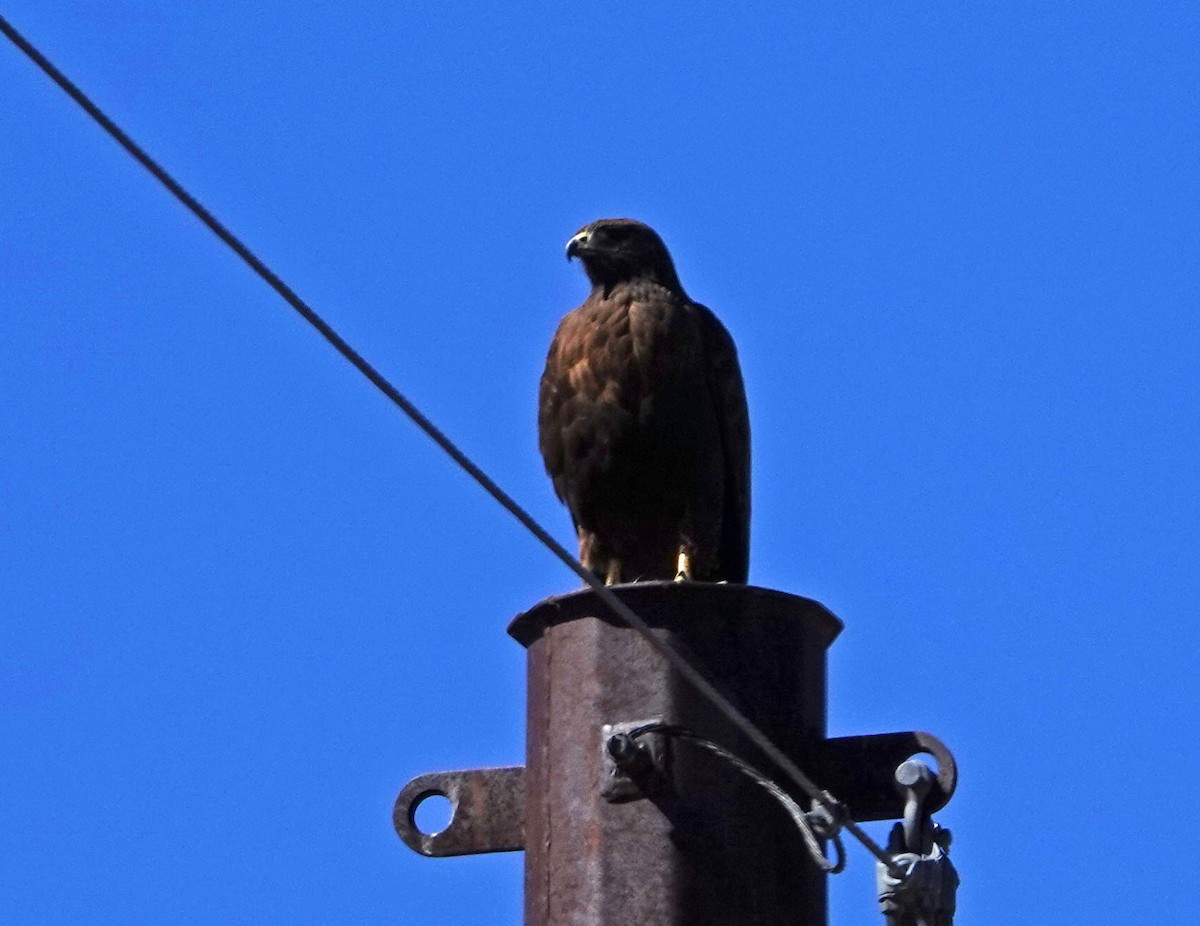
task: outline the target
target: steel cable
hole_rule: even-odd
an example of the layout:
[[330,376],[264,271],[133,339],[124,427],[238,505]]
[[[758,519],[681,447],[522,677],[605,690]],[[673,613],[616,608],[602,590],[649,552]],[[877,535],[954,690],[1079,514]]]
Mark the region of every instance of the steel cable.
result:
[[860,827],[846,816],[845,807],[826,791],[819,788],[810,778],[694,667],[668,643],[656,636],[642,619],[578,561],[423,414],[411,401],[356,351],[328,323],[226,227],[140,147],[48,59],[26,39],[1,15],[0,31],[103,128],[120,145],[257,274],[347,360],[371,382],[490,495],[595,592],[605,605],[648,641],[667,661],[742,733],[811,798],[819,803],[878,860],[900,878],[904,872]]
[[687,741],[701,749],[717,756],[759,785],[780,803],[800,832],[813,862],[826,874],[838,874],[844,869],[846,861],[844,849],[835,821],[825,834],[835,845],[835,860],[831,861],[826,857],[819,843],[820,836],[806,814],[793,798],[776,783],[753,766],[726,748],[682,726],[657,722],[651,722],[635,728],[622,735],[634,741],[650,733],[658,733]]

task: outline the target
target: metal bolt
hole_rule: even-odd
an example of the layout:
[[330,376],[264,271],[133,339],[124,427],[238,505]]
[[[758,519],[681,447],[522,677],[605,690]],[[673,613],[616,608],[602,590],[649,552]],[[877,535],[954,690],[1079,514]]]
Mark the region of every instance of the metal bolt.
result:
[[918,792],[921,798],[925,797],[936,778],[927,764],[917,759],[908,759],[897,768],[895,775],[897,783],[905,790],[913,790]]
[[647,750],[632,737],[625,733],[616,733],[608,738],[606,745],[607,752],[615,764],[620,770],[628,773],[639,767],[644,767],[647,759]]
[[906,800],[903,821],[904,840],[907,851],[922,855],[930,852],[929,837],[928,813],[924,808],[924,801],[930,790],[935,779],[933,772],[925,763],[915,759],[908,759],[897,768],[895,775],[896,782],[906,794]]

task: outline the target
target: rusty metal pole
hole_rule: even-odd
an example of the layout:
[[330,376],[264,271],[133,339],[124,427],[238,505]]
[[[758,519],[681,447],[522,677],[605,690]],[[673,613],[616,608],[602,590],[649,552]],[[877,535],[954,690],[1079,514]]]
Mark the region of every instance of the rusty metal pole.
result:
[[[592,591],[582,591],[545,600],[513,621],[508,630],[528,651],[527,765],[425,773],[410,780],[398,794],[392,814],[397,833],[409,848],[430,858],[526,850],[525,926],[825,926],[825,882],[788,815],[759,785],[681,731],[697,735],[774,776],[778,772],[638,633],[613,616]],[[854,822],[908,819],[914,813],[896,769],[915,755],[929,754],[937,767],[918,808],[924,820],[947,803],[957,788],[957,765],[946,745],[928,732],[908,731],[825,738],[825,651],[843,627],[821,604],[783,592],[736,585],[654,582],[613,588],[661,640],[667,641],[816,783],[834,794]],[[946,888],[931,899],[899,897],[892,882],[883,883],[879,894],[885,911],[899,903],[952,912],[956,873],[935,853],[925,860]],[[452,802],[451,819],[441,832],[422,832],[415,821],[422,800],[442,795]]]
[[[760,788],[715,757],[683,741],[666,741],[665,773],[632,798],[615,802],[606,792],[603,725],[652,720],[683,726],[759,764],[763,760],[711,706],[682,681],[644,639],[613,616],[589,590],[549,599],[516,618],[508,630],[528,652],[527,752],[524,839],[526,855],[525,926],[783,926],[823,926],[826,919],[825,877],[806,854],[800,836],[781,809]],[[815,761],[826,731],[826,651],[842,624],[817,602],[784,593],[748,586],[653,582],[613,589],[654,629],[691,655],[717,685],[780,747],[804,766],[806,755]]]

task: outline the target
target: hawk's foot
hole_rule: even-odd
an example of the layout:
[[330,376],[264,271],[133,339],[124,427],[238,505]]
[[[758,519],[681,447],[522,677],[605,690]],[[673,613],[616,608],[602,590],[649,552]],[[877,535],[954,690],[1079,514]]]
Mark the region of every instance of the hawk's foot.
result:
[[681,550],[678,556],[677,571],[674,581],[679,582],[688,581],[692,581],[692,567],[690,558],[688,554]]

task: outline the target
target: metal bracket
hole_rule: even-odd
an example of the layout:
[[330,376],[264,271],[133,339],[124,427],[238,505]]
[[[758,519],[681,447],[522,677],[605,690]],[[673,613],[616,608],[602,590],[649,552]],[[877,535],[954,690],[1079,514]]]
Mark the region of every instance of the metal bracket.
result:
[[670,759],[669,740],[663,734],[652,732],[644,734],[633,740],[627,735],[636,729],[663,722],[658,718],[602,725],[601,732],[602,774],[600,789],[603,798],[612,803],[625,802],[647,797],[647,789],[665,780]]
[[957,767],[951,752],[938,738],[927,732],[911,731],[832,738],[816,745],[812,776],[845,804],[855,822],[903,818],[906,800],[897,790],[894,774],[900,764],[915,755],[928,754],[936,761],[937,769],[922,804],[928,813],[936,812],[948,803],[957,786]]
[[[524,846],[525,770],[522,766],[422,774],[408,783],[397,798],[394,813],[394,828],[407,846],[424,855],[435,857],[522,850]],[[813,777],[844,801],[851,819],[857,822],[905,817],[906,795],[897,792],[894,774],[899,764],[914,755],[926,753],[935,758],[938,768],[922,801],[922,812],[931,813],[946,805],[957,785],[957,766],[948,749],[935,737],[925,732],[900,732],[828,739],[815,744],[801,762],[812,770]],[[650,720],[604,725],[601,738],[603,776],[600,785],[602,796],[613,803],[643,798],[656,782],[666,781],[670,768],[669,739],[661,734],[649,733],[637,738],[638,753],[645,752],[646,760],[636,757],[631,772],[622,771],[606,747],[612,736],[652,722]],[[437,833],[422,833],[416,825],[414,816],[417,806],[429,796],[446,796],[454,807],[448,827]],[[639,772],[636,763],[647,761]]]
[[[522,850],[524,846],[525,767],[517,766],[424,774],[413,779],[401,791],[394,805],[393,820],[397,833],[409,848],[425,856],[440,857]],[[416,826],[415,813],[421,802],[432,796],[445,796],[452,804],[452,816],[445,829],[435,833],[424,833]]]

